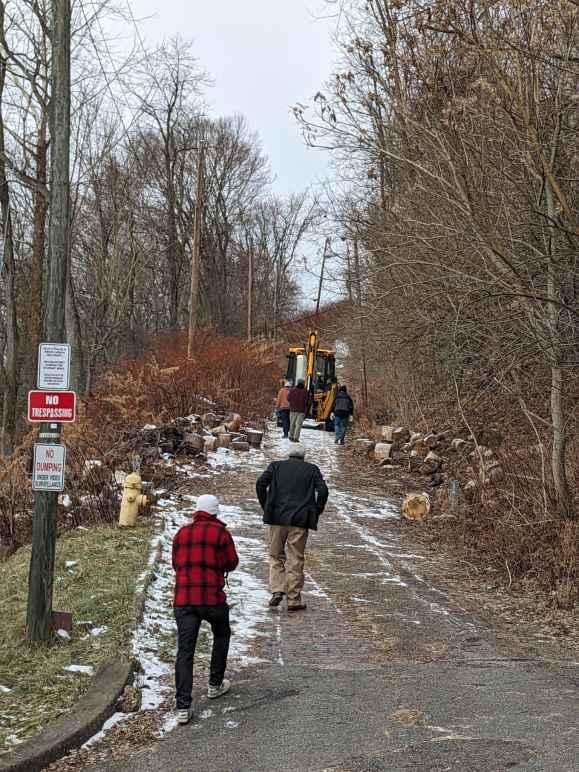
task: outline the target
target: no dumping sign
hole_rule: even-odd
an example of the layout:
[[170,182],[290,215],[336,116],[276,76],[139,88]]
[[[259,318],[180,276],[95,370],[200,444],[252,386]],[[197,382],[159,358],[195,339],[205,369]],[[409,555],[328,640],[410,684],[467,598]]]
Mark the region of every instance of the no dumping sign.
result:
[[33,490],[38,491],[43,491],[60,492],[64,489],[66,448],[62,445],[35,444],[34,449],[34,460],[32,484]]

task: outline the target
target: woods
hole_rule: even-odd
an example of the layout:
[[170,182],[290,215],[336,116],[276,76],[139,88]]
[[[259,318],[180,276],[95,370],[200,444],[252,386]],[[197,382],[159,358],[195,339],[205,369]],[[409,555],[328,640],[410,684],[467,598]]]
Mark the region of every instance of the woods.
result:
[[[421,0],[354,0],[327,5],[339,13],[339,68],[310,106],[298,105],[294,112],[310,145],[332,147],[336,182],[329,197],[336,228],[344,240],[343,275],[352,290],[353,251],[360,249],[361,302],[350,335],[364,339],[375,400],[423,421],[425,413],[452,410],[469,429],[490,423],[509,430],[520,446],[536,449],[527,462],[530,489],[513,493],[510,506],[539,518],[577,518],[575,492],[579,341],[578,193],[578,76],[579,9],[574,2],[443,0],[426,3]],[[354,334],[360,324],[367,334]]]
[[[189,316],[192,257],[199,157],[203,147],[205,187],[200,249],[197,317],[199,325],[223,334],[274,335],[292,307],[298,291],[292,262],[317,218],[317,203],[307,191],[284,199],[271,192],[273,175],[259,141],[243,116],[209,118],[206,102],[212,79],[195,56],[192,44],[180,38],[148,48],[128,7],[110,0],[73,3],[72,74],[71,236],[66,297],[66,335],[73,348],[73,387],[83,397],[94,391],[99,374],[125,356],[135,359],[144,353],[153,335],[186,329]],[[0,303],[1,323],[2,451],[8,457],[22,435],[26,394],[36,378],[36,353],[50,301],[46,296],[52,109],[50,89],[51,37],[50,3],[45,0],[0,1],[0,193],[3,257]],[[112,28],[121,29],[131,45],[118,46]]]

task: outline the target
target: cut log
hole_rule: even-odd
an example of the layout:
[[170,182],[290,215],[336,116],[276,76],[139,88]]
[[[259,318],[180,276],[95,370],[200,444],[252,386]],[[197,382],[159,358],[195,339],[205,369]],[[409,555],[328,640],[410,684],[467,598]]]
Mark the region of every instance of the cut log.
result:
[[229,432],[238,432],[241,426],[242,422],[241,416],[237,414],[233,414],[226,420],[225,425]]
[[240,440],[236,440],[231,443],[231,449],[236,451],[247,452],[249,451],[250,447],[249,443],[245,441]]
[[257,430],[247,429],[247,440],[252,447],[259,448],[261,445],[263,437],[263,433]]
[[410,438],[410,431],[405,427],[397,427],[392,433],[393,442],[407,442]]
[[214,437],[205,438],[204,448],[206,452],[212,452],[216,450],[218,446],[218,439]]
[[232,435],[228,433],[224,433],[219,435],[217,439],[218,447],[222,448],[226,448],[231,446],[233,439]]
[[362,438],[356,440],[354,444],[354,449],[362,455],[370,455],[374,449],[376,444],[373,440]]
[[391,456],[393,445],[394,444],[388,443],[376,443],[374,450],[374,456],[376,460],[381,460],[392,457]]
[[431,450],[425,458],[423,463],[422,470],[424,474],[432,474],[438,471],[442,467],[443,459]]
[[388,443],[393,443],[393,434],[395,427],[391,426],[382,426],[381,431],[381,436],[384,441]]
[[402,515],[407,519],[415,521],[421,521],[427,516],[430,511],[431,505],[429,496],[425,493],[410,493],[405,497],[402,507]]

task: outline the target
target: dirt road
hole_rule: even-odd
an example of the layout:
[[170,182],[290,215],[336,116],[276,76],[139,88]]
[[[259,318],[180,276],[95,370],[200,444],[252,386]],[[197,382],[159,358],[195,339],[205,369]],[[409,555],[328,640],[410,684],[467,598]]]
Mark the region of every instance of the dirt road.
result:
[[[357,477],[330,434],[309,431],[303,434],[309,459],[320,465],[332,492],[319,532],[310,536],[308,551],[307,613],[293,615],[267,609],[267,562],[263,528],[254,493],[255,478],[268,461],[284,454],[285,447],[274,430],[266,439],[264,450],[238,463],[234,455],[219,456],[205,477],[191,472],[178,495],[162,502],[166,525],[163,561],[151,590],[145,621],[136,641],[136,652],[145,665],[144,688],[148,733],[138,719],[120,724],[107,741],[57,769],[126,770],[287,771],[424,770],[549,770],[567,772],[579,769],[579,743],[576,663],[538,659],[479,615],[477,609],[446,586],[456,569],[453,562],[415,545],[411,527],[400,526],[396,504],[384,496],[384,485]],[[222,516],[234,533],[242,559],[241,569],[232,579],[231,596],[235,629],[230,663],[234,689],[216,704],[205,698],[206,662],[195,668],[197,718],[189,726],[177,729],[167,711],[171,703],[171,669],[174,641],[170,605],[171,571],[167,561],[171,537],[188,516],[192,498],[202,492],[217,492],[223,502]],[[164,737],[146,743],[159,730]]]

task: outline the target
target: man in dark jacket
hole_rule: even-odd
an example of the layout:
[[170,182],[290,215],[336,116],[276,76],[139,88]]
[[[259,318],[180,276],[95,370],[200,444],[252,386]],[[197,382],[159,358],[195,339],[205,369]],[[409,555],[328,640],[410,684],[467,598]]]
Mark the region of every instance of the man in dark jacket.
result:
[[176,687],[177,721],[186,725],[192,716],[191,702],[192,698],[193,664],[199,628],[204,620],[210,624],[213,635],[213,644],[208,691],[208,697],[212,700],[228,692],[231,684],[224,676],[226,668],[230,637],[229,611],[224,590],[226,573],[234,570],[238,564],[238,558],[233,540],[225,525],[216,516],[219,512],[219,502],[215,496],[203,495],[197,499],[197,510],[193,516],[193,521],[180,529],[174,537],[172,548],[172,561],[176,576],[174,599],[174,609],[178,633],[178,649],[175,669]]
[[304,610],[306,606],[301,597],[304,581],[304,554],[309,530],[317,530],[318,520],[324,510],[328,497],[328,489],[319,468],[305,461],[305,449],[299,444],[290,449],[288,460],[272,462],[256,483],[257,496],[264,512],[263,521],[269,528],[270,562],[270,581],[272,596],[269,605],[274,608],[280,604],[286,593],[289,612]]
[[335,443],[344,445],[349,420],[354,411],[354,405],[352,400],[347,392],[347,388],[343,385],[339,390],[333,405],[332,412],[334,413],[335,433]]
[[305,387],[304,380],[299,380],[296,387],[289,392],[288,398],[290,409],[290,424],[289,437],[292,442],[299,442],[302,425],[309,409],[309,394]]

